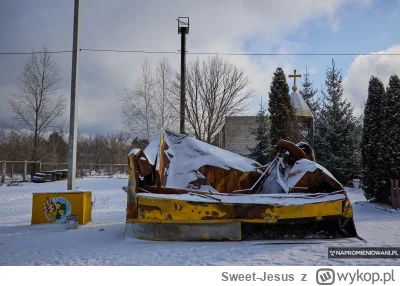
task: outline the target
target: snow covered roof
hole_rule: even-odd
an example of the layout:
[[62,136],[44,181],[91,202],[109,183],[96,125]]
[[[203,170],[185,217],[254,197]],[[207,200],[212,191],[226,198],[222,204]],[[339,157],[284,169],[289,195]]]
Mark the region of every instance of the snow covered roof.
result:
[[290,96],[291,96],[292,103],[296,111],[296,116],[311,117],[313,117],[313,114],[311,110],[308,105],[300,94],[295,91],[293,91]]

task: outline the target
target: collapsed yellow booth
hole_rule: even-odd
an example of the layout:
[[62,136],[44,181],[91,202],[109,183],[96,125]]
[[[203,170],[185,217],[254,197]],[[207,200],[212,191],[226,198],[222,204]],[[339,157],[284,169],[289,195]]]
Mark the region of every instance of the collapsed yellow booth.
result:
[[83,191],[79,191],[75,192],[59,192],[37,193],[33,193],[32,206],[32,215],[31,224],[61,223],[65,223],[68,216],[78,216],[78,224],[84,225],[91,221],[92,201],[92,196],[91,192]]
[[315,162],[314,152],[307,143],[296,144],[281,139],[277,146],[277,156],[268,164],[264,166],[253,160],[184,135],[178,134],[162,129],[159,135],[143,150],[134,148],[128,156],[130,172],[127,186],[122,189],[127,193],[126,235],[142,239],[157,240],[231,240],[313,238],[351,238],[358,237],[354,223],[352,206],[344,188],[329,171]]

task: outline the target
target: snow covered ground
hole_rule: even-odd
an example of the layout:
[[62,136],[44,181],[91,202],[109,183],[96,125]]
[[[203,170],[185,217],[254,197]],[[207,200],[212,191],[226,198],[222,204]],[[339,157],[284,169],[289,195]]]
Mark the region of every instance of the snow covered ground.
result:
[[400,259],[327,259],[327,246],[381,246],[400,247],[400,212],[387,209],[366,202],[361,190],[348,189],[355,213],[355,220],[357,231],[368,243],[360,241],[355,243],[335,242],[327,242],[319,244],[266,245],[261,241],[229,242],[162,242],[144,241],[128,237],[124,239],[124,227],[126,195],[120,188],[128,183],[126,179],[94,178],[77,179],[78,189],[92,192],[92,197],[96,199],[91,222],[77,230],[67,230],[64,225],[30,225],[31,215],[32,193],[38,192],[61,191],[66,190],[66,181],[53,182],[42,184],[25,183],[20,186],[0,186],[0,265],[223,265],[316,265],[400,265]]

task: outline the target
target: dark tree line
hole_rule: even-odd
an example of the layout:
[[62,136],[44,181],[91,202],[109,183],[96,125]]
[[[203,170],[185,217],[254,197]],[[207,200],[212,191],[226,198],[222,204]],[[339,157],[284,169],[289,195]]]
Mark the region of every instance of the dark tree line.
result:
[[374,201],[386,203],[390,202],[390,179],[400,179],[400,118],[398,114],[400,106],[400,78],[396,75],[391,75],[388,85],[385,90],[383,82],[378,78],[372,75],[369,81],[367,102],[365,107],[364,116],[364,124],[362,142],[362,157],[364,181],[364,188],[367,198]]
[[[90,163],[107,165],[112,164],[127,164],[127,156],[133,148],[145,148],[148,143],[146,140],[136,138],[131,140],[125,133],[118,133],[103,135],[96,134],[92,135],[81,135],[78,137],[77,150],[77,164],[84,163],[87,167]],[[32,140],[31,135],[27,132],[24,133],[17,129],[10,128],[3,124],[0,128],[1,139],[0,144],[0,161],[4,160],[9,161],[30,161],[30,149]],[[66,168],[68,160],[68,139],[65,133],[61,131],[54,131],[48,134],[42,134],[39,138],[41,148],[39,153],[37,153],[40,162],[48,164],[52,167],[59,166],[59,168]],[[35,169],[31,169],[33,174],[37,169],[37,163]]]

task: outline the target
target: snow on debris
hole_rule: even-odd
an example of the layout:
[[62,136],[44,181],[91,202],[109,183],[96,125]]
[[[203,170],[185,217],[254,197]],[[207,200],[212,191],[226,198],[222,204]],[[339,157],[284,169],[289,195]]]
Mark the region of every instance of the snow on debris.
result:
[[188,136],[173,133],[166,130],[162,130],[165,141],[169,147],[169,149],[165,151],[170,161],[166,186],[172,188],[185,188],[192,182],[198,179],[198,169],[203,166],[208,165],[217,167],[228,170],[235,169],[244,172],[249,172],[256,171],[256,166],[261,166],[258,162],[212,145]]
[[333,180],[339,185],[341,186],[340,182],[338,182],[336,178],[325,168],[319,164],[315,162],[311,161],[307,159],[303,159],[296,161],[294,165],[291,169],[286,180],[286,182],[289,188],[293,188],[298,182],[307,172],[311,172],[311,173],[319,169]]
[[150,164],[154,165],[155,162],[158,155],[160,143],[160,134],[158,131],[157,134],[143,151],[147,158]]
[[137,155],[140,150],[141,149],[134,148],[136,149],[132,149],[129,154],[132,154]]
[[219,195],[215,196],[211,195],[204,196],[200,194],[193,193],[183,194],[177,194],[173,195],[169,194],[162,194],[140,193],[139,192],[138,197],[163,198],[171,200],[176,200],[198,202],[238,204],[254,204],[277,205],[300,205],[324,202],[343,200],[345,199],[345,195],[341,193],[327,195],[323,195],[316,197],[305,195],[295,195],[291,196],[286,194],[282,196],[278,195],[263,194],[245,195]]

